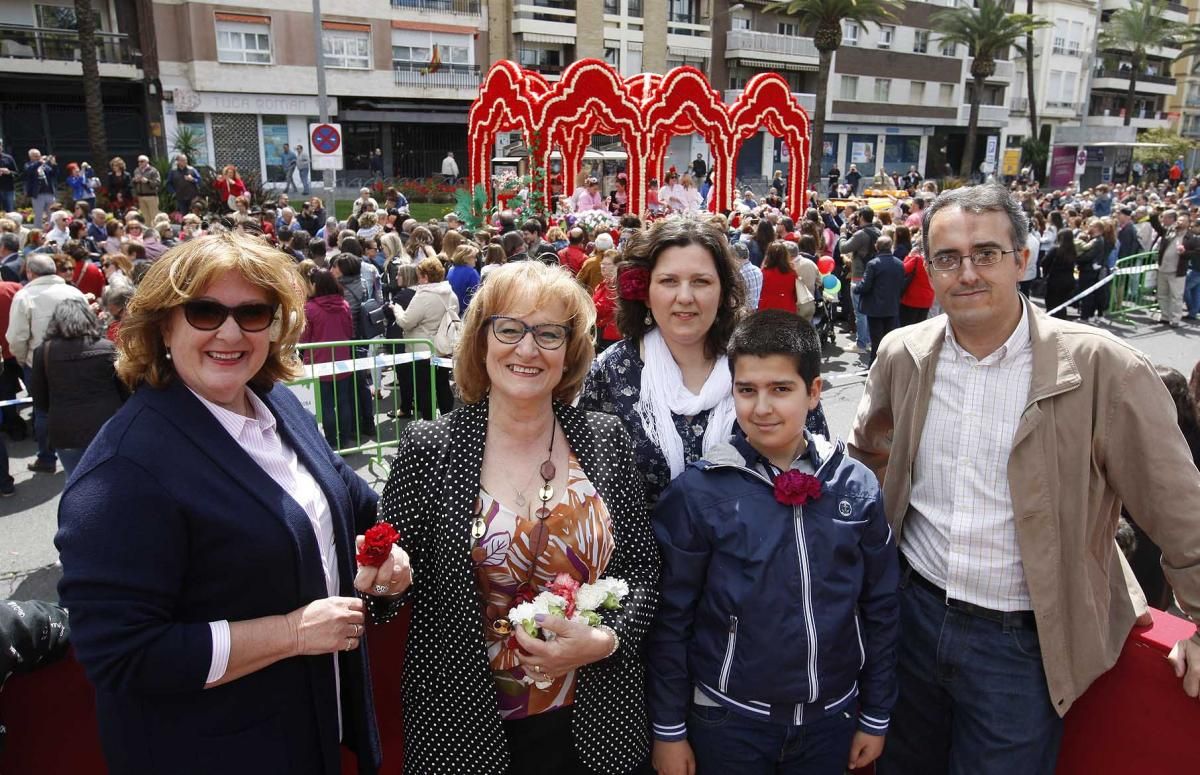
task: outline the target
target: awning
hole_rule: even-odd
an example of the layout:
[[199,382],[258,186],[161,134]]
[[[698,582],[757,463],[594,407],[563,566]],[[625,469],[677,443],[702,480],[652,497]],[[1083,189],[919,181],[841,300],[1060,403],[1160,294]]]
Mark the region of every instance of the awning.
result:
[[526,32],[521,34],[521,40],[524,42],[554,44],[574,44],[577,40],[571,36],[558,35],[541,33],[530,33]]
[[789,62],[782,60],[770,61],[751,59],[743,57],[736,57],[739,64],[750,67],[772,70],[787,70],[792,71],[815,72],[819,71],[818,65],[795,63]]
[[705,59],[711,57],[711,50],[703,48],[695,48],[672,45],[668,45],[668,54],[674,54],[688,58]]

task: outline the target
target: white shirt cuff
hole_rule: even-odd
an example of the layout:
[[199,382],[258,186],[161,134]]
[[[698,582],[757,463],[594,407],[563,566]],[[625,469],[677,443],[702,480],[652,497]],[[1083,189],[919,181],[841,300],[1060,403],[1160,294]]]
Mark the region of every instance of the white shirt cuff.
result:
[[219,680],[225,675],[228,665],[231,645],[230,628],[227,620],[209,622],[212,635],[212,656],[206,684],[211,684]]

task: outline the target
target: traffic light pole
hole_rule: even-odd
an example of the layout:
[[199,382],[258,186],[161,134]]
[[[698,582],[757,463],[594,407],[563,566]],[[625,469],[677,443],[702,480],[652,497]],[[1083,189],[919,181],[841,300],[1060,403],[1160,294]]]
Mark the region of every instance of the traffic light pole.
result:
[[[312,11],[314,27],[314,40],[316,60],[316,76],[318,96],[319,120],[321,124],[328,124],[330,119],[326,86],[326,77],[323,50],[321,5],[320,0],[312,0]],[[326,194],[324,202],[327,216],[336,216],[336,171],[331,169],[322,169],[322,184]],[[310,149],[310,157],[315,159],[315,155]]]

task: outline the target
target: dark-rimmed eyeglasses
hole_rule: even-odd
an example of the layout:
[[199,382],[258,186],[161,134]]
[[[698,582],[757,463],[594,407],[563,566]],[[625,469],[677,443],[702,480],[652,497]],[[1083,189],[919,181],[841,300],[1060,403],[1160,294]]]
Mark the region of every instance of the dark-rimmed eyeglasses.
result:
[[548,323],[531,326],[518,319],[504,316],[494,315],[489,318],[494,336],[502,343],[512,345],[518,344],[528,334],[532,334],[537,347],[547,350],[555,350],[561,348],[569,339],[571,328],[564,324]]
[[266,303],[251,303],[230,307],[211,300],[200,299],[185,302],[183,306],[185,318],[192,327],[201,331],[212,331],[221,327],[231,314],[239,327],[243,332],[259,332],[268,328],[274,320],[279,305]]
[[958,270],[964,259],[969,259],[976,268],[993,265],[999,262],[1005,255],[1018,252],[1014,250],[1002,250],[998,248],[983,248],[966,255],[952,254],[938,254],[927,260],[928,265],[933,271],[946,272]]

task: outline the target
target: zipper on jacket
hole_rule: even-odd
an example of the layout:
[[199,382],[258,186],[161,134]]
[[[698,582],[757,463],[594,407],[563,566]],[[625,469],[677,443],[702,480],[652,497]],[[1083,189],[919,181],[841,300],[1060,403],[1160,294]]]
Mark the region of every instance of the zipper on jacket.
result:
[[800,567],[800,577],[802,589],[804,619],[809,645],[808,661],[809,702],[814,702],[817,698],[819,689],[817,677],[817,636],[813,612],[810,576],[803,522],[803,512],[801,507],[794,506],[793,511],[795,530],[795,537]]
[[723,693],[728,691],[728,681],[736,645],[738,622],[738,618],[733,615],[729,615],[729,621],[728,636],[726,649],[718,681],[718,689]]
[[856,610],[854,614],[854,620],[858,645],[860,652],[860,671],[865,664],[865,650],[862,638],[858,611]]

